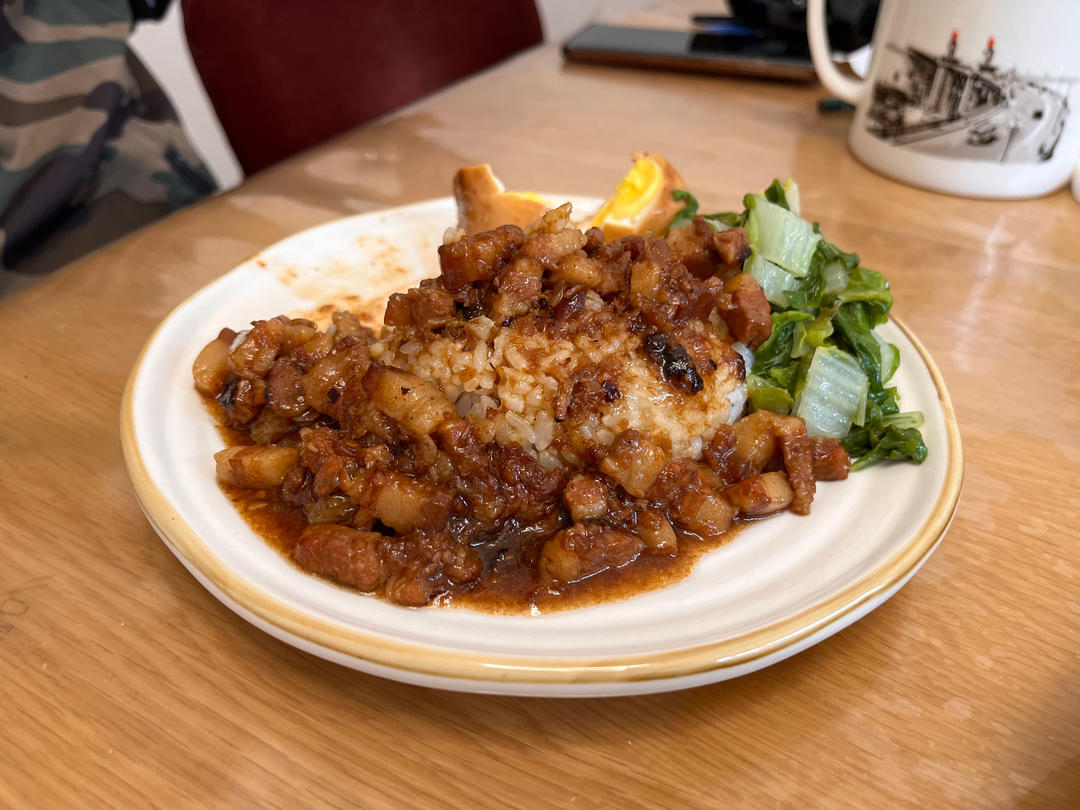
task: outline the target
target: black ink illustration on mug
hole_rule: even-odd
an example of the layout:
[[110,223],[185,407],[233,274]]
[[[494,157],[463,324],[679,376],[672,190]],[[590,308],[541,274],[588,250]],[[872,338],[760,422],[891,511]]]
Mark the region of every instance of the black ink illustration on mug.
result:
[[1076,77],[1024,74],[1015,67],[1004,69],[994,63],[995,38],[988,38],[980,63],[971,65],[956,57],[959,32],[954,30],[943,54],[935,55],[911,46],[887,45],[866,117],[867,132],[894,145],[944,157],[999,162],[1036,162],[1050,160],[1061,138],[1069,111],[1068,92]]

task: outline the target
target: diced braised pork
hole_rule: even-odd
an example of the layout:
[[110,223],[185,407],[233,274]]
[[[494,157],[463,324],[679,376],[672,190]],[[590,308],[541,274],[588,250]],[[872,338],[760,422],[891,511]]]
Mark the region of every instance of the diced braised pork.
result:
[[725,274],[739,272],[746,260],[750,257],[751,251],[745,230],[741,227],[735,227],[724,230],[714,232],[711,237],[712,245],[724,267]]
[[766,341],[771,334],[772,324],[770,306],[759,283],[747,273],[738,273],[724,283],[724,292],[730,297],[731,305],[719,312],[735,339],[744,343],[753,350]]
[[293,447],[257,446],[235,446],[224,449],[215,454],[217,480],[221,483],[247,489],[262,489],[280,486],[287,471],[297,463],[300,454]]
[[649,500],[665,504],[671,517],[686,529],[704,537],[714,537],[723,534],[730,526],[735,516],[735,509],[720,490],[723,482],[706,466],[687,458],[668,463],[656,478],[648,493]]
[[850,456],[838,439],[819,436],[811,436],[811,440],[813,456],[813,475],[816,480],[845,480],[850,472],[851,462]]
[[374,591],[384,583],[388,575],[386,563],[379,550],[383,537],[377,533],[332,524],[310,525],[300,537],[293,549],[293,558],[300,567],[363,591]]
[[258,415],[266,403],[266,381],[260,377],[250,380],[240,377],[233,377],[225,383],[217,400],[222,409],[227,424],[232,427],[242,427],[251,423]]
[[787,476],[794,493],[790,507],[796,514],[809,515],[816,488],[813,472],[813,451],[809,436],[805,433],[805,422],[797,417],[787,417],[787,421],[781,423],[781,429],[778,433],[778,440]]
[[429,436],[444,422],[456,418],[457,414],[453,405],[435,385],[413,374],[379,364],[373,364],[363,376],[362,386],[374,405],[414,436]]
[[222,329],[217,338],[205,346],[198,354],[193,364],[193,375],[196,388],[203,396],[216,398],[222,391],[228,374],[227,365],[229,354],[229,349],[237,334],[232,329]]
[[227,361],[228,373],[250,380],[262,377],[266,374],[281,348],[285,332],[285,319],[281,318],[255,321],[249,331],[244,335],[230,352]]
[[525,450],[517,446],[503,446],[495,444],[491,450],[492,460],[498,472],[506,498],[516,514],[530,520],[537,520],[551,511],[565,485],[565,477],[560,470],[546,470]]
[[783,472],[769,472],[750,477],[728,488],[725,492],[726,496],[738,510],[741,515],[748,517],[762,517],[779,511],[789,506],[794,498],[794,493]]
[[351,381],[362,376],[370,364],[368,343],[359,337],[346,337],[337,342],[328,354],[317,361],[304,376],[302,384],[304,389],[305,400],[309,406],[323,413],[331,413]]
[[633,561],[643,550],[644,544],[640,538],[628,531],[610,527],[594,522],[586,522],[561,531],[545,543],[540,555],[539,568],[542,578],[564,582],[573,582],[596,574],[606,569],[622,567]]
[[390,471],[377,470],[370,478],[367,486],[363,488],[362,495],[379,520],[399,533],[405,534],[420,529],[437,529],[445,525],[452,507],[454,496],[451,490],[413,477]]
[[456,306],[453,296],[443,288],[438,279],[424,279],[418,287],[405,293],[395,293],[389,297],[384,317],[384,323],[389,326],[400,327],[415,326],[421,329],[437,329],[444,326],[456,317]]
[[635,430],[627,430],[618,436],[607,454],[599,464],[600,470],[613,479],[629,493],[635,497],[644,497],[668,460],[667,453],[658,445]]
[[520,227],[510,225],[504,225],[492,231],[483,232],[471,237],[466,236],[454,242],[440,246],[438,250],[443,284],[448,291],[454,292],[471,283],[491,281],[506,262],[510,260],[523,243],[524,235]]
[[266,376],[267,388],[266,395],[268,407],[287,419],[299,417],[307,408],[302,373],[293,366],[281,361],[275,361]]
[[534,236],[523,245],[522,255],[536,260],[545,271],[553,271],[567,257],[575,254],[587,244],[587,238],[583,233],[575,228],[566,228],[550,233],[540,233]]
[[709,466],[725,483],[730,484],[738,481],[741,477],[740,465],[736,457],[738,442],[736,431],[731,425],[720,425],[713,437],[704,447],[702,453],[702,458]]
[[637,533],[648,547],[656,551],[668,554],[676,554],[678,547],[678,541],[674,530],[667,516],[659,509],[651,508],[645,510],[639,514],[635,528]]
[[494,294],[490,306],[490,317],[495,321],[501,323],[510,318],[525,314],[534,309],[541,297],[543,268],[541,262],[534,258],[523,256],[503,268],[493,281]]
[[733,424],[737,444],[731,454],[731,461],[738,470],[738,479],[745,479],[762,472],[778,461],[785,470],[794,495],[790,508],[798,514],[808,514],[815,492],[812,443],[806,433],[805,422],[801,418],[764,411],[756,411]]
[[667,237],[667,244],[679,259],[694,276],[701,278],[718,275],[724,278],[741,270],[751,251],[744,229],[739,227],[718,231],[701,216],[693,217],[691,225],[670,232]]
[[[192,369],[197,391],[218,403],[226,425],[258,444],[232,447],[216,456],[219,481],[250,492],[231,496],[276,502],[297,562],[307,570],[404,605],[423,605],[448,592],[453,598],[514,588],[521,599],[560,595],[565,585],[651,559],[639,569],[663,568],[685,545],[724,535],[736,517],[759,518],[783,510],[809,512],[816,480],[846,477],[851,462],[838,441],[809,436],[798,417],[758,412],[726,426],[723,405],[707,399],[739,382],[731,340],[758,347],[771,334],[771,310],[758,283],[740,270],[750,251],[742,228],[718,231],[702,218],[662,239],[636,234],[608,242],[599,228],[583,233],[571,225],[568,204],[546,213],[527,227],[505,226],[472,235],[450,230],[439,252],[441,275],[389,298],[379,339],[355,312],[335,311],[325,332],[309,320],[284,316],[256,322],[242,336],[225,329],[198,354]],[[640,373],[654,377],[675,419],[681,409],[708,414],[712,432],[699,461],[686,457],[693,443],[676,430],[624,430],[612,440],[611,425],[658,424],[632,415],[643,407]]]
[[777,451],[773,414],[765,411],[755,411],[732,424],[735,440],[735,446],[731,454],[731,460],[737,471],[735,479],[744,479],[762,472],[775,456]]
[[568,483],[562,494],[562,501],[570,513],[572,520],[579,523],[589,519],[602,517],[608,510],[607,501],[610,494],[610,488],[600,479],[593,476],[579,474],[573,477]]
[[592,289],[602,295],[609,295],[618,291],[625,282],[615,265],[602,262],[581,252],[573,252],[560,259],[552,272],[552,280],[572,286],[580,286]]

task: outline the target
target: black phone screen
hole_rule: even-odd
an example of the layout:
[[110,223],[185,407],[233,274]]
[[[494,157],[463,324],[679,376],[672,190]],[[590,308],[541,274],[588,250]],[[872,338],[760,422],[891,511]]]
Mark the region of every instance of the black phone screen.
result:
[[675,69],[799,80],[812,80],[814,75],[806,38],[776,38],[752,34],[742,35],[615,26],[590,25],[564,45],[564,55],[570,61]]

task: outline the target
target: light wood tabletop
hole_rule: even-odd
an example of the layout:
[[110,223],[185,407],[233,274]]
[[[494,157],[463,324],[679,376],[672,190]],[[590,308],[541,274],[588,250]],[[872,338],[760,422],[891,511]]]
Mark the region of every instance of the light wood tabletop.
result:
[[[1080,351],[1080,206],[1064,191],[1035,201],[997,202],[946,197],[896,184],[864,168],[845,149],[848,116],[818,114],[821,88],[564,64],[557,46],[531,52],[250,179],[237,188],[127,237],[0,305],[0,806],[443,807],[1065,807],[1080,804],[1080,501]],[[966,485],[955,521],[938,550],[905,588],[869,616],[802,654],[749,676],[693,690],[633,698],[557,701],[440,692],[371,677],[296,650],[249,625],[210,595],[176,560],[142,516],[123,465],[118,428],[121,392],[138,352],[158,322],[187,296],[267,245],[295,231],[346,215],[445,195],[459,166],[489,161],[510,187],[603,196],[627,169],[629,153],[648,150],[666,154],[710,209],[737,207],[743,193],[789,175],[800,182],[803,210],[833,240],[891,278],[898,315],[926,345],[946,379],[962,426]]]

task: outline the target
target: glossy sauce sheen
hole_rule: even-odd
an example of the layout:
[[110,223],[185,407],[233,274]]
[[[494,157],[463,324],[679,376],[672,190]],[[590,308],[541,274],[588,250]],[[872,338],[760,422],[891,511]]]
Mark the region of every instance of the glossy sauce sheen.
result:
[[731,422],[741,409],[746,367],[735,343],[754,348],[769,336],[770,308],[758,284],[740,268],[750,250],[741,227],[718,232],[699,218],[668,241],[651,235],[608,239],[598,227],[583,233],[569,222],[569,205],[550,210],[527,230],[510,224],[445,243],[438,250],[441,274],[387,300],[381,335],[349,309],[332,312],[325,332],[313,320],[282,315],[257,322],[240,334],[227,327],[199,353],[193,365],[195,387],[213,406],[231,447],[216,455],[217,477],[252,525],[302,569],[402,605],[461,603],[486,610],[521,613],[625,598],[685,577],[701,552],[729,541],[736,519],[761,517],[787,507],[805,515],[813,496],[812,444],[800,418],[758,413]]
[[[605,570],[580,581],[544,586],[538,578],[536,560],[540,547],[551,534],[537,534],[531,542],[513,542],[516,538],[507,538],[501,543],[482,544],[474,546],[484,564],[485,574],[471,589],[452,591],[437,598],[433,603],[445,607],[459,606],[499,614],[518,614],[539,611],[548,613],[617,601],[676,583],[687,576],[701,556],[732,541],[746,524],[738,520],[724,534],[711,538],[702,538],[690,532],[678,531],[678,551],[676,555],[641,554],[631,565]],[[277,551],[290,565],[313,576],[294,562],[292,555],[295,544],[308,523],[303,509],[283,501],[278,489],[250,490],[219,484],[220,488],[255,533]],[[249,435],[225,425],[222,410],[214,401],[204,400],[205,406],[227,446],[250,445]],[[527,526],[519,535],[530,533]],[[500,556],[501,549],[510,552]]]
[[[738,522],[720,537],[704,539],[689,533],[680,533],[678,554],[673,556],[643,554],[632,564],[616,569],[609,569],[577,582],[560,584],[555,588],[541,585],[536,571],[535,556],[546,535],[537,538],[531,563],[516,554],[496,560],[498,547],[476,548],[486,568],[485,575],[471,590],[454,591],[437,598],[433,603],[442,606],[459,606],[499,614],[529,613],[533,607],[545,613],[591,606],[621,600],[648,591],[674,584],[688,575],[702,555],[732,541],[745,524]],[[302,570],[292,559],[292,552],[298,538],[308,524],[302,509],[282,501],[275,490],[248,490],[222,485],[222,490],[255,533],[279,552],[290,565]],[[223,428],[222,435],[233,432]]]

